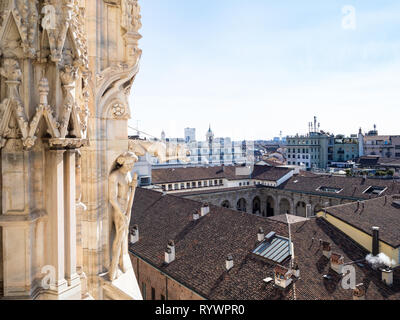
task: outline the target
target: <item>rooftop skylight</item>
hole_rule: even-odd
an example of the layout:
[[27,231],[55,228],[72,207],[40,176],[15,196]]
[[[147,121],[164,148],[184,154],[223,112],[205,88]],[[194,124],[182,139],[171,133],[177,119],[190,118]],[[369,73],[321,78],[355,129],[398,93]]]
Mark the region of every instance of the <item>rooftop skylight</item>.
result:
[[290,256],[290,243],[289,239],[273,234],[273,237],[268,239],[267,237],[253,252],[255,254],[278,263],[282,263],[285,260]]
[[387,188],[388,187],[380,187],[374,186],[370,186],[370,187],[366,189],[363,193],[368,194],[372,194],[379,195],[383,193]]

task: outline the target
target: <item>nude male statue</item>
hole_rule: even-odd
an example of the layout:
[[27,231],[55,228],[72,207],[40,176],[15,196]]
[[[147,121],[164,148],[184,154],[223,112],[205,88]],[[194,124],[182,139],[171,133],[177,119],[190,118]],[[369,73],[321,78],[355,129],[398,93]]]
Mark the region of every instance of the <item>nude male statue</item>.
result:
[[122,272],[126,272],[127,268],[124,264],[123,256],[128,253],[128,232],[133,201],[137,184],[137,173],[132,180],[131,173],[135,163],[138,161],[138,157],[132,152],[125,152],[117,158],[117,162],[118,168],[109,175],[109,200],[112,206],[112,217],[115,227],[116,233],[112,248],[112,258],[109,273],[109,277],[111,281],[115,280],[117,278],[118,264]]

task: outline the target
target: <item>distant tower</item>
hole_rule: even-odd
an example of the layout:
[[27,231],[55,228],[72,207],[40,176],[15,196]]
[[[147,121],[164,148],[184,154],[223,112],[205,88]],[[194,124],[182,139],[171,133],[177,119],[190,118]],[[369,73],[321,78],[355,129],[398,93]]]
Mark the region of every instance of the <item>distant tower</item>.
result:
[[211,125],[210,124],[209,129],[206,134],[206,141],[210,144],[212,143],[214,138],[214,134],[211,129]]
[[360,157],[364,155],[364,137],[362,133],[362,129],[361,128],[359,129],[358,138],[359,155],[359,157]]
[[313,131],[316,132],[317,130],[317,118],[318,117],[314,116],[314,126]]
[[161,139],[164,143],[166,140],[166,135],[164,131],[164,129],[161,134]]

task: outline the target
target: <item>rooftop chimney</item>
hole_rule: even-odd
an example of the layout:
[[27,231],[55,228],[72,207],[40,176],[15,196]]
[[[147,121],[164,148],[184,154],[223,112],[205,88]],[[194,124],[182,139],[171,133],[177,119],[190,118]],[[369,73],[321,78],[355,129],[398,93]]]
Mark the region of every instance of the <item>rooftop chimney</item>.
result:
[[233,266],[234,264],[232,255],[228,255],[226,261],[226,270],[228,271],[233,268]]
[[165,263],[169,264],[175,260],[175,245],[173,240],[170,240],[168,243],[165,253]]
[[200,217],[199,213],[196,209],[193,213],[193,220],[195,221],[199,219]]
[[365,300],[366,292],[365,286],[364,286],[363,283],[359,284],[353,289],[353,300]]
[[275,285],[276,285],[282,288],[287,288],[290,284],[292,281],[292,274],[290,270],[282,266],[278,265],[274,268],[274,273]]
[[133,244],[139,241],[139,234],[138,225],[134,225],[131,232],[130,236],[130,240],[131,244]]
[[372,227],[373,236],[372,239],[372,254],[373,256],[377,256],[379,253],[379,227],[373,226],[375,227]]
[[323,241],[322,244],[322,251],[324,256],[329,259],[331,258],[331,252],[332,254],[331,246],[329,242]]
[[330,264],[331,262],[331,269],[335,271],[336,273],[340,274],[344,273],[342,271],[344,264],[344,257],[340,254],[335,253],[331,253]]
[[202,207],[201,208],[201,215],[202,217],[206,215],[210,212],[210,209],[208,203],[204,203]]
[[258,241],[260,242],[264,240],[264,232],[262,228],[260,226],[257,236],[257,241]]
[[297,278],[301,277],[300,276],[300,270],[298,264],[295,262],[293,267],[291,271],[292,271],[293,275]]
[[386,285],[391,286],[393,285],[393,270],[390,268],[388,267],[381,270],[382,272],[382,280]]

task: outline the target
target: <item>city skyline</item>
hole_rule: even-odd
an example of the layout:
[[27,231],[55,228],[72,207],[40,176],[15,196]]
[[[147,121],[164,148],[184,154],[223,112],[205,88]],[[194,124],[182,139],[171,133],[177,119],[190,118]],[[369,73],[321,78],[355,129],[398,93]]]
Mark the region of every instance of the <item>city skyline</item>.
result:
[[[400,102],[400,79],[396,76],[400,71],[400,42],[395,38],[400,22],[400,3],[393,1],[382,1],[377,4],[371,1],[353,1],[349,3],[338,1],[323,4],[311,0],[305,5],[290,1],[281,4],[256,0],[250,2],[226,1],[193,3],[177,0],[167,1],[154,0],[142,3],[143,28],[140,46],[143,50],[141,69],[130,99],[132,116],[130,126],[135,127],[139,119],[139,129],[159,137],[161,127],[171,136],[182,136],[183,127],[207,128],[210,122],[218,136],[228,136],[234,139],[268,139],[278,135],[281,130],[284,136],[307,132],[307,124],[316,114],[324,131],[347,135],[357,133],[359,128],[369,132],[376,123],[380,134],[396,134],[395,117],[387,116],[396,112]],[[341,11],[346,4],[352,4],[355,10],[355,30],[342,27],[345,14]]]
[[[145,137],[155,138],[160,139],[163,131],[168,139],[185,139],[184,130],[188,128],[190,129],[194,128],[195,130],[196,141],[205,141],[206,134],[210,126],[214,134],[215,138],[232,138],[232,140],[272,140],[281,136],[283,139],[289,136],[301,135],[305,135],[309,133],[308,127],[305,127],[304,130],[300,130],[294,134],[288,135],[282,131],[282,135],[280,135],[280,132],[271,136],[261,137],[253,139],[243,139],[239,137],[235,138],[226,135],[220,134],[218,128],[215,128],[210,124],[206,126],[202,126],[201,129],[189,126],[177,126],[173,132],[177,132],[176,136],[171,134],[163,128],[161,130],[158,134],[155,135],[146,131],[142,131],[139,126],[139,133]],[[330,134],[336,135],[343,135],[348,136],[353,135],[357,135],[359,131],[359,128],[353,132],[348,133],[330,131],[324,129],[323,125],[321,124],[320,130]],[[364,135],[365,135],[370,131],[374,130],[374,126],[376,125],[376,129],[380,135],[392,135],[390,134],[385,134],[381,133],[378,126],[375,124],[368,128],[361,128]],[[137,134],[137,126],[130,126],[129,130],[132,135]],[[307,126],[308,125],[311,121],[307,122]],[[318,123],[320,124],[317,116]]]

